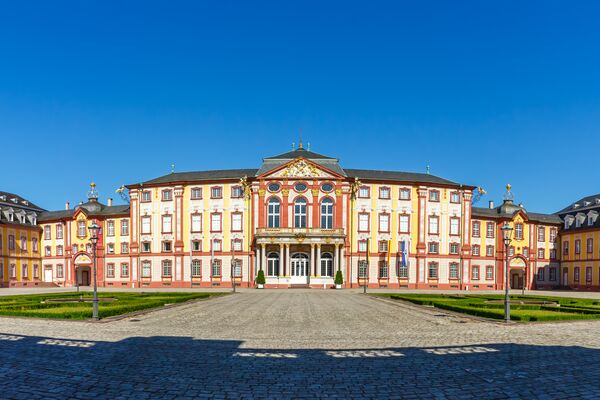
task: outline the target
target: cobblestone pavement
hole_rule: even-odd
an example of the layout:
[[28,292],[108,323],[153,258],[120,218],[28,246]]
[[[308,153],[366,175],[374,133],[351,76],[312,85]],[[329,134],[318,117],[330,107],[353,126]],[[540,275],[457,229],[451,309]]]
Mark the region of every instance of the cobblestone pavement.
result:
[[480,399],[531,398],[600,398],[600,321],[503,325],[499,323],[485,322],[397,302],[372,298],[352,291],[281,290],[277,291],[248,291],[116,321],[100,323],[9,318],[0,318],[0,399],[66,398],[257,398],[475,398]]

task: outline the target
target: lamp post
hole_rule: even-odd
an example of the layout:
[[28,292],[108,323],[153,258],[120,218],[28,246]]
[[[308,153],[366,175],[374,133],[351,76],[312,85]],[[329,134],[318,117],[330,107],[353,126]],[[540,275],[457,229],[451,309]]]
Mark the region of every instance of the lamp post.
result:
[[235,248],[236,238],[235,238],[230,242],[232,242],[231,247],[232,252],[231,265],[231,272],[230,270],[232,285],[232,292],[234,293],[236,292],[235,271]]
[[90,235],[90,239],[92,243],[93,249],[93,317],[92,315],[93,320],[99,320],[98,309],[97,283],[96,270],[97,272],[97,243],[99,239],[100,230],[102,229],[100,227],[94,220],[88,228]]
[[364,283],[363,288],[363,293],[365,294],[367,293],[367,289],[369,278],[369,263],[370,237],[367,237],[366,242],[366,275],[363,279]]
[[509,246],[511,241],[511,237],[513,229],[507,221],[501,229],[503,233],[504,244],[505,246],[505,293],[504,312],[504,316],[505,322],[510,322],[510,304],[509,289],[510,291],[509,282]]

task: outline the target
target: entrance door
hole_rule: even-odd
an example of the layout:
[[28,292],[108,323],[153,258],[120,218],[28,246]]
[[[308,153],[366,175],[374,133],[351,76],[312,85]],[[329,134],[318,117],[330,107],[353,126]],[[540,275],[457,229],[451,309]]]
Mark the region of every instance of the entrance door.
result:
[[511,288],[514,289],[522,289],[523,282],[523,278],[522,273],[518,272],[514,272],[511,276],[512,277]]
[[82,270],[81,273],[81,280],[80,285],[83,286],[89,286],[90,284],[90,275],[88,270]]
[[52,268],[45,268],[44,271],[44,282],[52,282],[53,278]]
[[307,255],[302,253],[297,253],[292,256],[291,261],[291,284],[308,284],[308,274],[309,266],[308,261],[309,259]]

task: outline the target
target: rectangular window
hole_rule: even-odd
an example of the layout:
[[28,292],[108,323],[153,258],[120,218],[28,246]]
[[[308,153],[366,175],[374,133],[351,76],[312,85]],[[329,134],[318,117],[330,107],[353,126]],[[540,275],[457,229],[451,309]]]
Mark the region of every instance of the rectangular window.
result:
[[107,246],[107,254],[114,254],[115,252],[114,243],[108,243]]
[[236,259],[232,261],[233,276],[234,278],[238,278],[242,277],[242,262],[240,259]]
[[439,217],[435,216],[430,216],[429,219],[429,234],[431,234],[435,235],[439,234]]
[[529,249],[528,247],[524,247],[522,251],[523,252],[523,256],[526,257],[530,256],[529,255]]
[[78,246],[77,244],[73,244],[72,247],[72,254],[76,254],[78,251]]
[[539,281],[543,281],[544,279],[544,268],[539,268],[537,272],[537,280]]
[[472,280],[479,280],[479,266],[472,266]]
[[575,254],[578,255],[581,253],[581,242],[578,238],[576,241],[575,239]]
[[491,246],[486,246],[486,256],[489,257],[493,257],[494,255],[494,246],[493,246],[489,245]]
[[61,224],[57,224],[55,230],[56,228],[56,239],[63,239],[63,225]]
[[129,220],[125,219],[123,219],[120,221],[121,227],[121,236],[128,236],[129,234]]
[[56,274],[57,278],[64,278],[64,268],[62,264],[57,264],[56,269]]
[[569,243],[568,241],[564,241],[563,244],[563,256],[568,256],[569,254]]
[[162,201],[171,201],[172,199],[172,191],[170,190],[163,190],[162,193]]
[[243,191],[241,186],[235,186],[231,187],[231,197],[234,198],[239,198],[243,197]]
[[64,252],[63,247],[64,246],[60,245],[56,247],[56,255],[59,256],[63,256]]
[[450,243],[449,248],[449,253],[454,255],[459,254],[459,244],[457,243]]
[[202,230],[202,214],[192,214],[191,217],[191,231],[194,232],[201,232]]
[[542,226],[538,228],[538,242],[545,242],[545,227]]
[[195,277],[200,277],[201,275],[201,260],[192,260],[192,276]]
[[232,219],[231,222],[231,231],[234,232],[241,232],[242,230],[242,213],[235,213],[235,212],[231,214]]
[[539,248],[538,251],[538,258],[540,259],[544,259],[545,257],[545,250],[543,248]]
[[[50,257],[51,255],[51,246],[45,246],[45,255],[46,257]],[[9,246],[10,248],[10,245]]]
[[221,276],[221,260],[217,259],[214,259],[212,264],[211,273],[213,277],[217,277]]
[[162,252],[171,252],[172,250],[172,245],[171,241],[163,241],[162,244]]
[[516,223],[515,226],[515,239],[518,240],[523,240],[523,224],[521,223]]
[[389,214],[383,213],[384,214],[379,214],[379,232],[389,232]]
[[379,190],[379,198],[382,199],[389,199],[391,198],[391,194],[390,189],[389,187],[380,187]]
[[107,236],[111,237],[115,235],[115,225],[113,220],[109,220],[111,221],[107,221]]
[[142,252],[146,253],[151,251],[151,243],[149,242],[142,242]]
[[233,239],[231,242],[231,246],[234,252],[235,251],[242,251],[242,240],[240,239]]
[[24,236],[22,236],[21,239],[21,244],[20,248],[22,252],[28,251],[27,250],[27,238]]
[[29,265],[26,264],[22,265],[22,277],[23,279],[27,279],[28,277],[28,266]]
[[218,186],[216,186],[211,188],[211,198],[214,199],[218,199],[222,198],[222,187]]
[[192,250],[195,251],[201,251],[201,241],[193,241],[192,244]]
[[450,263],[449,266],[449,279],[459,279],[459,264],[457,263]]
[[149,191],[143,191],[141,197],[141,202],[151,202],[151,192]]
[[9,235],[8,238],[8,249],[14,251],[16,247],[15,243],[15,239],[14,235]]
[[515,250],[514,246],[510,246],[509,249],[509,256],[512,257],[515,255]]
[[149,216],[143,216],[141,219],[141,233],[144,234],[150,234],[151,232],[151,217]]
[[440,200],[440,192],[436,190],[433,190],[429,191],[429,201],[434,202],[439,202]]
[[455,217],[451,217],[450,220],[450,235],[454,236],[458,236],[460,233],[460,218]]
[[172,276],[172,262],[169,260],[163,260],[162,263],[162,276],[168,278]]
[[221,240],[217,239],[215,239],[211,241],[212,245],[212,250],[215,252],[221,252],[222,250],[222,244]]
[[408,266],[407,264],[403,264],[401,259],[398,259],[397,266],[398,266],[398,270],[397,274],[399,278],[403,278],[404,279],[408,278]]
[[592,283],[592,267],[586,267],[586,284],[588,284],[588,285]]
[[366,260],[359,260],[358,263],[358,277],[362,279],[368,278],[368,264]]
[[438,263],[434,262],[432,262],[428,264],[428,275],[429,279],[437,279],[438,277]]
[[363,186],[359,188],[359,193],[358,197],[361,198],[369,198],[370,196],[370,191],[368,186]]
[[575,267],[574,270],[574,280],[575,282],[579,282],[580,280],[580,269],[579,267]]
[[592,254],[593,252],[593,238],[588,238],[587,241],[587,252],[588,254]]
[[472,224],[472,236],[478,238],[480,237],[480,222],[478,221],[473,221]]
[[129,276],[129,265],[126,263],[121,263],[121,270],[120,274],[122,278],[128,278]]
[[411,192],[410,189],[406,188],[401,188],[400,191],[400,200],[410,200],[411,196],[410,195]]
[[172,216],[170,215],[163,215],[162,218],[162,233],[172,233]]
[[109,263],[108,262],[106,271],[107,277],[108,278],[114,278],[115,276],[115,267],[114,263]]
[[378,266],[379,264],[379,278],[382,279],[387,279],[388,277],[388,265],[387,261],[379,261]]
[[486,225],[486,237],[489,238],[494,238],[495,236],[495,224],[492,222],[487,222]]
[[368,232],[369,230],[369,214],[367,213],[359,213],[359,232]]
[[129,253],[128,243],[127,242],[123,242],[122,244],[121,242],[121,248],[120,250],[121,254],[125,254]]
[[429,253],[434,254],[438,254],[439,252],[439,243],[435,242],[430,242],[429,245]]
[[549,270],[549,280],[552,281],[556,281],[556,269],[555,267],[551,267]]
[[410,227],[409,229],[410,223],[410,216],[408,215],[400,215],[399,218],[399,233],[409,233],[410,231]]
[[33,277],[34,279],[38,279],[39,277],[39,266],[36,264],[34,264],[33,267]]
[[379,252],[387,253],[388,251],[388,241],[384,240],[380,241],[378,243]]
[[51,227],[49,226],[45,226],[44,229],[44,239],[46,240],[50,240],[51,238]]
[[453,203],[460,203],[460,194],[457,192],[452,192],[450,195],[450,202]]
[[81,238],[86,237],[86,226],[85,221],[78,221],[78,232],[77,236]]
[[475,256],[479,256],[480,254],[480,246],[478,245],[473,245],[472,248],[472,255]]
[[142,278],[150,278],[151,276],[151,269],[152,269],[150,261],[143,261],[142,264]]
[[358,251],[361,252],[367,252],[367,241],[365,240],[359,240],[358,243]]
[[494,278],[494,267],[492,266],[486,266],[486,280],[493,280]]
[[557,233],[557,229],[555,228],[551,228],[550,231],[550,235],[549,240],[552,244],[553,243],[556,241]]
[[191,199],[195,200],[202,199],[202,188],[192,188],[191,191]]
[[221,230],[221,214],[219,213],[212,213],[211,216],[211,232],[220,232]]

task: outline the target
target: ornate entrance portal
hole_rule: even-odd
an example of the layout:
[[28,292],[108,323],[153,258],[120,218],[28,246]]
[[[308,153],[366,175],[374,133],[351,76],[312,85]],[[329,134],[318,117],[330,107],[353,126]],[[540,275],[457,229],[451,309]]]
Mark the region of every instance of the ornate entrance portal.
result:
[[291,256],[291,277],[290,284],[308,284],[309,256],[303,253],[297,253]]

